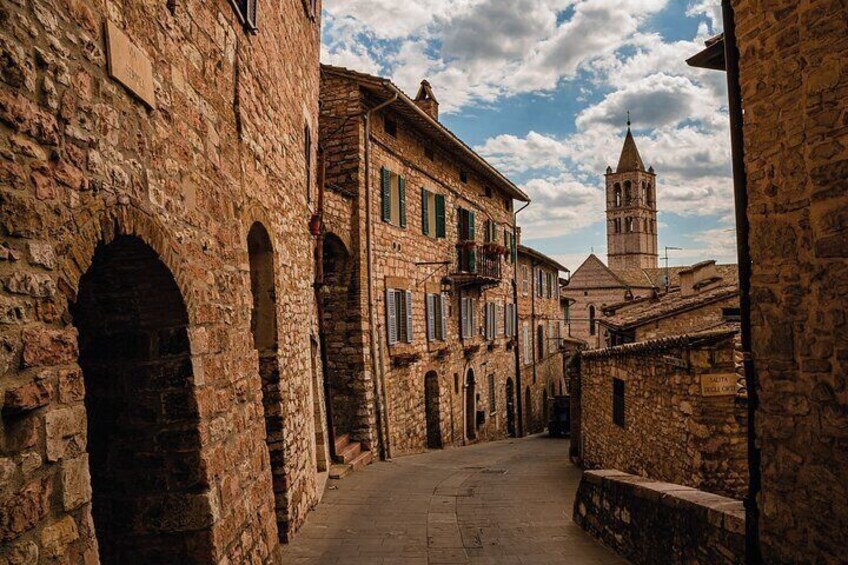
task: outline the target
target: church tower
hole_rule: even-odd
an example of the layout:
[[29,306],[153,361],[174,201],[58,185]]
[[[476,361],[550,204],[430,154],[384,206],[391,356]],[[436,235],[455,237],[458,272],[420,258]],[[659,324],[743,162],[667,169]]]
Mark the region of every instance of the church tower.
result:
[[628,115],[628,128],[620,158],[615,171],[608,167],[606,174],[608,265],[612,270],[639,268],[656,268],[658,264],[657,237],[656,176],[652,167],[646,171],[630,129],[630,120]]

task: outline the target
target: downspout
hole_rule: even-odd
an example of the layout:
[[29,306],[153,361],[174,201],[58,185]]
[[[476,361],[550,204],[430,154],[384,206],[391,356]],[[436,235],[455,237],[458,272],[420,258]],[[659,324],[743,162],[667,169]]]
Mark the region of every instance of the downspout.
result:
[[756,434],[756,418],[759,401],[757,377],[752,356],[751,303],[750,293],[752,269],[749,246],[750,226],[747,214],[748,201],[747,180],[744,158],[743,115],[739,65],[739,52],[736,39],[735,16],[731,0],[722,0],[725,54],[729,109],[737,241],[743,363],[747,389],[748,461],[749,479],[748,492],[744,502],[746,517],[746,564],[756,564],[762,561],[758,527],[759,515],[757,500],[761,490],[761,456]]
[[529,206],[529,201],[514,213],[513,234],[513,239],[516,251],[513,267],[513,278],[512,282],[514,303],[516,307],[516,319],[514,356],[516,385],[516,400],[515,404],[517,411],[516,433],[517,437],[524,437],[522,397],[521,365],[520,358],[520,330],[518,323],[520,319],[518,308],[519,301],[518,296],[518,270],[517,249],[519,244],[517,230],[517,218],[518,214]]
[[386,401],[386,393],[384,381],[383,362],[381,352],[378,348],[376,327],[375,302],[373,294],[373,236],[371,196],[371,169],[370,165],[371,143],[371,115],[395,102],[399,98],[396,91],[391,98],[375,107],[366,111],[362,115],[365,121],[365,181],[364,185],[366,205],[366,267],[368,307],[372,364],[374,369],[375,405],[375,412],[380,458],[384,460],[391,458],[390,437],[384,428],[383,419],[383,412]]

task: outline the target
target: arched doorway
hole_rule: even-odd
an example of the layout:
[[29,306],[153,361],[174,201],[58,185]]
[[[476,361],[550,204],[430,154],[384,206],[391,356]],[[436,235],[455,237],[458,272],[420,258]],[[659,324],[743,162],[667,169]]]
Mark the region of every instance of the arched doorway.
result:
[[508,378],[506,382],[506,399],[507,421],[507,430],[510,437],[517,437],[515,415],[514,384],[512,378]]
[[199,412],[193,392],[193,370],[187,329],[189,316],[175,279],[153,250],[137,236],[120,236],[110,243],[97,246],[90,269],[81,277],[76,303],[68,305],[79,334],[79,361],[84,377],[87,424],[87,447],[92,490],[92,515],[101,563],[208,563],[214,561],[211,525],[214,518],[206,496],[210,489],[200,451]]
[[534,433],[533,422],[533,414],[532,407],[531,390],[529,386],[525,390],[525,425],[526,433]]
[[440,414],[440,402],[439,379],[436,371],[430,371],[425,375],[424,390],[425,413],[426,423],[426,435],[427,447],[431,449],[441,449],[443,445],[442,440]]
[[471,440],[476,439],[476,400],[475,379],[473,370],[469,368],[466,375],[465,402],[466,437],[466,439]]
[[366,403],[362,395],[363,387],[356,382],[356,377],[363,369],[363,358],[346,353],[350,342],[359,338],[352,334],[351,328],[359,327],[361,320],[347,320],[349,313],[358,312],[360,298],[353,276],[353,263],[346,247],[339,237],[328,232],[323,238],[322,259],[323,285],[321,290],[322,314],[321,326],[323,338],[325,366],[324,370],[329,392],[329,405],[332,411],[333,435],[338,438],[350,433],[357,440],[366,439],[357,436],[357,431],[363,428],[361,409]]
[[[280,388],[280,373],[278,355],[278,344],[274,256],[272,242],[266,229],[258,222],[253,224],[248,235],[248,247],[252,301],[251,324],[254,346],[258,353],[266,434],[266,443],[269,452],[276,510],[278,516],[283,516],[287,513],[285,468],[284,435],[285,430],[282,398]],[[286,522],[278,518],[278,534],[283,540],[286,532]]]

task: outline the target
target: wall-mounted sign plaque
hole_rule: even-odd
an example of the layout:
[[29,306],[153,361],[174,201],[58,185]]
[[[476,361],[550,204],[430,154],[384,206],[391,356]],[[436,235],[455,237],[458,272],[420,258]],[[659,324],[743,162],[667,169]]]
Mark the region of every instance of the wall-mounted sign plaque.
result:
[[715,396],[722,396],[735,395],[737,391],[737,375],[733,373],[723,373],[721,374],[705,374],[701,375],[701,394],[706,397]]
[[106,34],[108,69],[110,76],[122,84],[151,108],[155,107],[155,99],[152,64],[147,55],[130,40],[128,36],[113,23],[106,20]]

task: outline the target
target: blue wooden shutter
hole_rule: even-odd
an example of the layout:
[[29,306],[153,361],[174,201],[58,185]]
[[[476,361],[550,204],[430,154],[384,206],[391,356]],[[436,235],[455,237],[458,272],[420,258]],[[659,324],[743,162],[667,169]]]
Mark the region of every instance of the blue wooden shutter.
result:
[[421,210],[422,232],[425,235],[431,235],[429,232],[429,220],[428,197],[428,191],[422,187],[421,192]]
[[399,209],[399,217],[400,227],[406,228],[406,217],[405,194],[405,182],[403,177],[398,177],[398,187]]
[[446,220],[445,197],[441,194],[436,194],[435,197],[436,230],[436,237],[441,238],[446,237]]
[[386,289],[386,319],[388,344],[393,345],[398,342],[397,328],[396,305],[396,295],[394,289]]
[[391,172],[384,167],[381,170],[381,182],[382,204],[382,218],[384,222],[391,222]]

